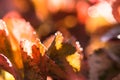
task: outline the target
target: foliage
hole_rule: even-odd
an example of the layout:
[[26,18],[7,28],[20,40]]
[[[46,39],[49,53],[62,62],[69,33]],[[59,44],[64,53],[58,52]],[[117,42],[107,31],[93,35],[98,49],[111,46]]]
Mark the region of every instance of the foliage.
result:
[[[72,38],[67,40],[64,38],[61,32],[56,32],[54,36],[45,41],[44,44],[41,43],[34,30],[29,23],[24,20],[24,19],[20,17],[16,17],[9,15],[5,16],[2,21],[1,19],[0,21],[0,43],[3,45],[0,45],[0,65],[1,69],[2,69],[12,74],[13,75],[15,80],[46,80],[47,78],[47,76],[51,76],[54,79],[61,80],[59,79],[66,80],[80,79],[80,78],[77,73],[78,72],[80,71],[82,57],[83,55],[81,50],[79,49],[81,48],[79,44],[73,39]],[[50,42],[48,41],[51,40]],[[45,43],[45,47],[44,45]]]

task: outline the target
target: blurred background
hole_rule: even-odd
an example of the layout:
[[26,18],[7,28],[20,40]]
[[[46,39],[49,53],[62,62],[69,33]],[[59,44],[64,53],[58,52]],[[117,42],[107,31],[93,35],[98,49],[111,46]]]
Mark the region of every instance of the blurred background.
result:
[[112,14],[112,10],[111,6],[113,2],[113,0],[0,0],[0,18],[2,18],[7,14],[14,11],[17,12],[34,27],[38,34],[41,40],[42,41],[46,39],[46,37],[50,36],[50,35],[59,30],[60,31],[64,34],[68,36],[72,35],[73,36],[79,41],[83,48],[85,48],[87,45],[90,39],[90,36],[93,35],[96,30],[101,27],[111,25],[116,23],[116,21],[113,16]]
[[[111,24],[115,22],[112,18],[110,5],[104,0],[0,0],[0,18],[2,18],[7,14],[13,11],[15,11],[19,13],[24,19],[31,23],[32,26],[34,27],[42,41],[55,32],[59,30],[60,31],[66,34],[66,35],[69,34],[73,36],[79,41],[84,49],[88,43],[90,36],[90,34],[94,32],[95,28],[101,26]],[[103,8],[107,8],[103,10]],[[92,16],[97,16],[95,17]]]

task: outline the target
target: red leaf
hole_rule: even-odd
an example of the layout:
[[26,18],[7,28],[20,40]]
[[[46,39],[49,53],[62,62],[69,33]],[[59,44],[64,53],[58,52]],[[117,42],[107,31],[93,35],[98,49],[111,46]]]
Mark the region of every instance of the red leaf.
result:
[[8,29],[4,21],[2,20],[0,20],[0,44],[1,42],[0,48],[0,52],[4,54],[6,57],[7,55],[7,59],[8,57],[14,65],[18,68],[22,68],[22,63],[21,59],[19,46],[17,42],[16,44],[16,40],[13,38],[15,37],[10,34],[9,33]]
[[5,70],[12,74],[14,76],[15,80],[21,80],[21,78],[19,74],[18,73],[15,68],[7,57],[2,54],[0,54],[0,68]]
[[40,47],[37,46],[39,45],[26,40],[25,40],[21,42],[21,48],[22,56],[24,67],[24,79],[27,80],[46,80],[47,76],[46,65],[46,60],[45,55],[43,55],[42,56]]

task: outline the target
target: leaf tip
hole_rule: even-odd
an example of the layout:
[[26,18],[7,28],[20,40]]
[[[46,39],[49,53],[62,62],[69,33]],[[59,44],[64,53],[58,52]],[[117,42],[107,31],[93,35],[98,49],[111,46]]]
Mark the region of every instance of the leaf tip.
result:
[[0,21],[0,30],[5,30],[6,34],[7,35],[8,35],[8,31],[5,23],[1,18]]

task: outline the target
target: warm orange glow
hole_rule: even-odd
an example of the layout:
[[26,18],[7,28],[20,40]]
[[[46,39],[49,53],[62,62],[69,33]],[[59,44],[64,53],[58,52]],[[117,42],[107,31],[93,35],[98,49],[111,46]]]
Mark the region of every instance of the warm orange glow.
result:
[[46,0],[32,0],[32,1],[34,5],[37,17],[42,21],[44,21],[48,16],[49,11],[48,13],[47,3]]
[[[0,58],[0,80],[94,80],[92,79],[98,80],[104,77],[104,80],[114,77],[116,77],[118,72],[115,68],[119,68],[119,60],[114,60],[114,55],[116,59],[120,57],[116,57],[119,53],[119,47],[120,47],[119,43],[120,37],[119,31],[120,23],[119,25],[120,19],[120,0],[8,0],[0,0]],[[110,64],[107,68],[106,66],[108,61]],[[116,73],[113,76],[112,72]],[[109,74],[103,74],[107,72]]]
[[47,76],[47,80],[54,80],[49,76]]
[[112,10],[111,6],[108,2],[104,1],[103,1],[99,3],[90,7],[88,10],[88,14],[89,16],[86,22],[86,28],[87,32],[92,33],[94,33],[97,29],[101,27],[106,26],[113,24],[117,23],[116,22],[116,21],[113,16],[112,14]]
[[93,6],[88,9],[88,15],[91,17],[96,17],[101,16],[107,21],[110,23],[116,23],[116,21],[113,16],[112,14],[112,10],[111,6],[108,2],[104,1],[101,2]]
[[62,11],[69,12],[73,10],[75,5],[75,1],[73,0],[48,0],[47,2],[49,11],[53,13],[55,13],[61,10]]
[[75,27],[76,23],[77,25],[77,20],[75,16],[68,16],[64,19],[64,23],[67,28],[70,28]]
[[120,16],[120,7],[117,8],[119,9],[117,9]]
[[88,15],[88,13],[87,12],[90,5],[85,1],[79,1],[76,6],[77,11],[77,15],[80,23],[84,24],[86,22]]
[[99,28],[103,26],[105,26],[112,25],[110,23],[106,21],[103,17],[99,16],[100,17],[91,18],[90,16],[86,23],[86,31],[89,33],[93,33]]
[[12,0],[16,8],[21,12],[27,12],[30,8],[29,3],[28,5],[27,0]]
[[62,3],[61,9],[62,11],[69,12],[74,11],[75,7],[75,0],[63,0],[63,5]]
[[59,11],[60,10],[62,6],[63,0],[48,0],[47,5],[48,3],[48,9],[52,12],[54,13]]

